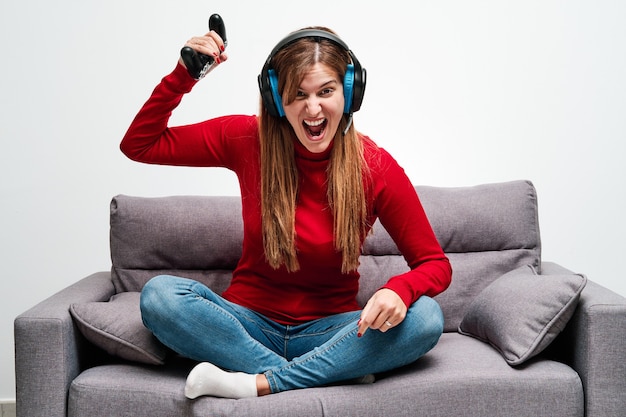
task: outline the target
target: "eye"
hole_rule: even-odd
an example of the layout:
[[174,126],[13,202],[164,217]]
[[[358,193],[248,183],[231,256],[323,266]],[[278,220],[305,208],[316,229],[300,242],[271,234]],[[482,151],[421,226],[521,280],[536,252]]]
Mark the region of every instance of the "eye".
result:
[[304,92],[300,90],[296,92],[296,99],[303,99],[307,97],[307,94]]
[[321,90],[319,94],[321,96],[326,96],[331,95],[334,91],[334,89],[332,88],[325,88]]

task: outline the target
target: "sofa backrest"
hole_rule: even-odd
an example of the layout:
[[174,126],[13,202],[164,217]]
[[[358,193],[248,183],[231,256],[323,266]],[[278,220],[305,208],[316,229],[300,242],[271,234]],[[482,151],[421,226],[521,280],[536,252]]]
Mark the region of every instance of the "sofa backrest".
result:
[[[541,251],[536,190],[528,180],[452,188],[417,186],[416,190],[442,248],[449,258],[453,269],[452,283],[448,289],[436,297],[442,308],[445,320],[444,331],[456,331],[470,303],[486,286],[505,273],[524,265],[532,265],[539,271],[541,260]],[[391,239],[380,224],[376,224],[373,235],[368,238],[364,247],[360,271],[362,275],[359,302],[363,301],[390,277],[409,269]]]
[[[239,197],[208,196],[179,196],[148,198],[119,195],[113,198],[111,205],[111,242],[112,278],[117,292],[139,291],[150,278],[162,274],[178,275],[202,281],[219,293],[230,283],[231,274],[241,254],[243,228],[241,216],[241,205]],[[451,286],[443,293],[436,297],[444,312],[446,331],[455,331],[469,304],[478,293],[499,276],[522,265],[530,264],[539,269],[541,252],[536,191],[532,183],[524,180],[502,183],[452,188],[416,186],[418,194],[439,241],[452,263],[453,277]],[[378,221],[364,245],[360,268],[361,278],[358,299],[362,304],[390,277],[408,270],[407,265],[394,243]]]

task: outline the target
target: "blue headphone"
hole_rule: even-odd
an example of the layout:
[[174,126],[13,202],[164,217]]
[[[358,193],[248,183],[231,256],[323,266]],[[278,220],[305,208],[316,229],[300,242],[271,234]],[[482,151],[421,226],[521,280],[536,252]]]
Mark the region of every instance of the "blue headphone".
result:
[[278,75],[272,66],[271,62],[276,53],[288,45],[302,38],[310,38],[314,39],[318,42],[322,39],[328,40],[341,47],[349,53],[352,63],[347,65],[346,71],[343,82],[344,99],[345,102],[344,113],[351,114],[359,110],[361,106],[365,90],[366,76],[366,70],[362,68],[358,60],[349,48],[341,39],[329,32],[315,29],[303,29],[289,35],[278,43],[271,52],[264,65],[261,72],[258,77],[258,82],[262,100],[270,115],[277,117],[282,117],[286,115],[282,104],[282,98],[278,90]]

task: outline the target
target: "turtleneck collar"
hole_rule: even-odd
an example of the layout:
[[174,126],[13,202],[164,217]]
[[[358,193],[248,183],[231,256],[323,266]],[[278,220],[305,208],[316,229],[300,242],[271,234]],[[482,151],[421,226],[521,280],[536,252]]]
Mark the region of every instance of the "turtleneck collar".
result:
[[294,144],[295,154],[296,158],[314,161],[320,161],[329,160],[332,149],[334,145],[334,140],[330,143],[327,149],[319,153],[315,153],[310,151],[295,137],[293,138]]

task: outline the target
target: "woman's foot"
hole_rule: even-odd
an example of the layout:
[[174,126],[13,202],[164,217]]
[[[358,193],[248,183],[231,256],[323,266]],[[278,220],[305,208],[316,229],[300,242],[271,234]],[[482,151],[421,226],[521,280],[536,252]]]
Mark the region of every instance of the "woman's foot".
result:
[[210,363],[206,362],[202,362],[194,367],[188,375],[184,391],[187,398],[192,399],[205,395],[226,398],[230,398],[237,399],[257,396],[257,375],[225,371]]

